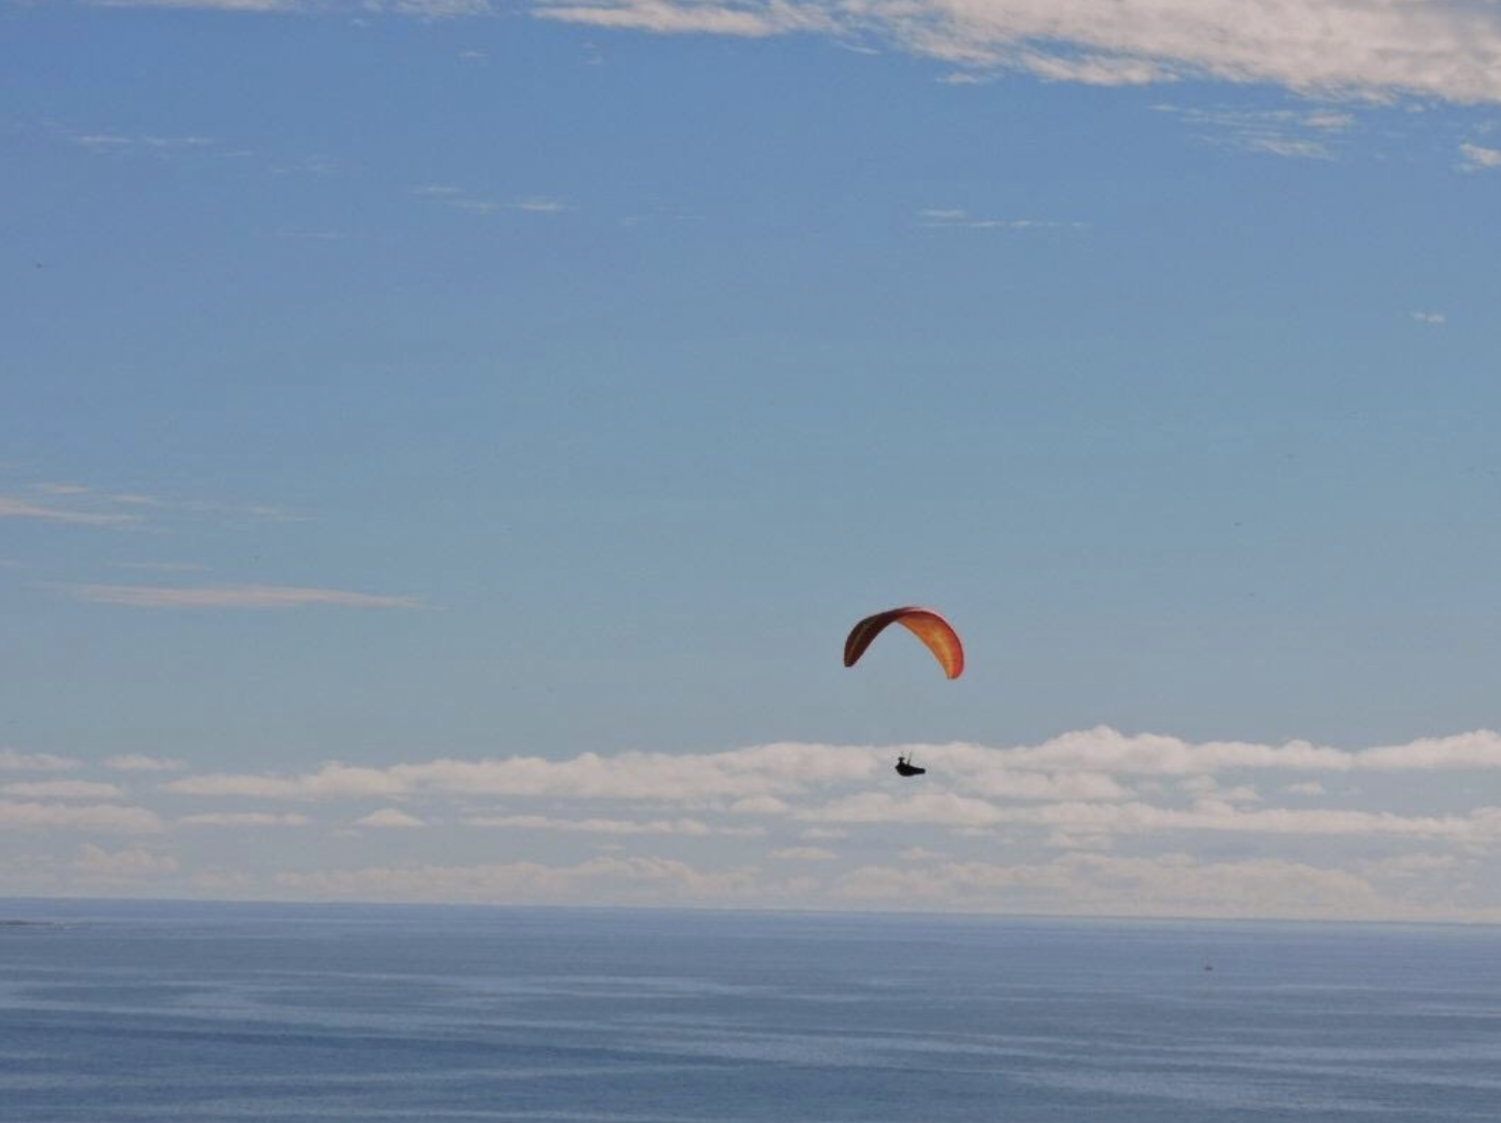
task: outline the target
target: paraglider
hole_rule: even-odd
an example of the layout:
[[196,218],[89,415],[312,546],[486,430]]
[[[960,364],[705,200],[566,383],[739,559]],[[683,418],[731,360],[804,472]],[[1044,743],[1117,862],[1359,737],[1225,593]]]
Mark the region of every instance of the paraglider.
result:
[[844,666],[851,667],[858,661],[874,639],[891,623],[900,623],[920,639],[935,657],[949,679],[957,679],[964,670],[964,652],[959,636],[948,622],[934,610],[912,606],[889,609],[865,618],[856,624],[847,637],[844,652]]
[[[964,670],[964,652],[959,636],[948,622],[934,610],[911,606],[891,609],[865,618],[856,624],[847,637],[844,652],[844,666],[852,667],[878,635],[892,623],[899,623],[919,638],[937,660],[949,679],[957,679]],[[927,769],[914,765],[910,753],[898,756],[895,771],[904,778],[926,775]]]

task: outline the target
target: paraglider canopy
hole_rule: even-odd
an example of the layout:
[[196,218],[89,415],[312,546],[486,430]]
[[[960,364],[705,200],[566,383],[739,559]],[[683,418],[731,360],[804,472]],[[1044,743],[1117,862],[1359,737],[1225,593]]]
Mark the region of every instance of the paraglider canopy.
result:
[[874,639],[891,623],[899,623],[919,638],[936,658],[949,679],[957,679],[964,670],[964,651],[959,637],[950,624],[934,610],[907,605],[868,616],[857,623],[847,637],[844,652],[844,665],[849,668],[857,662]]

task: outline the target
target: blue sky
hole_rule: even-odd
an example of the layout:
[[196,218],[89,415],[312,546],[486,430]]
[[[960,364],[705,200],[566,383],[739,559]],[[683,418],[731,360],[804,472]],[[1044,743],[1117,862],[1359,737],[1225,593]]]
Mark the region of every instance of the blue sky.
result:
[[[911,904],[905,877],[941,887],[922,908],[1487,919],[1501,915],[1501,883],[1477,873],[1501,832],[1488,789],[1501,762],[1497,692],[1501,459],[1494,451],[1501,17],[1477,5],[926,0],[916,5],[648,3],[351,5],[190,0],[160,5],[10,4],[0,9],[0,380],[0,840],[0,892],[874,905]],[[951,684],[898,635],[849,673],[837,661],[845,630],[862,614],[905,601],[941,607],[965,633],[970,669]],[[926,787],[901,786],[885,765],[903,744],[934,745]]]

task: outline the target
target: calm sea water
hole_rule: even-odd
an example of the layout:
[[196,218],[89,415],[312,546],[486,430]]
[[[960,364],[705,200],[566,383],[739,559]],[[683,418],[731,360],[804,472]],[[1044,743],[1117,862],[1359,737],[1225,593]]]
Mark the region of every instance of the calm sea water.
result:
[[0,1118],[7,1123],[154,1121],[428,1120],[667,1121],[960,1121],[1164,1123],[1340,1119],[1424,1123],[1501,1119],[1501,931],[1481,929],[495,909],[0,901],[0,919],[48,922],[0,926]]

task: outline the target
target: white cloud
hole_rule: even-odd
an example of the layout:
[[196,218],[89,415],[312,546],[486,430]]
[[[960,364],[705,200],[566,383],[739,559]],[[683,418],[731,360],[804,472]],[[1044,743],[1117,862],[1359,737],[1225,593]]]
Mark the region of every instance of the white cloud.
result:
[[175,858],[139,846],[119,851],[107,851],[97,845],[84,843],[72,868],[85,879],[112,882],[128,882],[135,879],[178,872],[179,864]]
[[[31,485],[31,490],[40,495],[71,500],[71,507],[39,506],[12,496],[0,497],[0,517],[38,518],[97,525],[139,524],[145,521],[144,510],[155,517],[174,515],[190,517],[212,515],[257,522],[300,522],[309,520],[266,504],[245,504],[206,500],[171,500],[131,490],[110,489],[69,482],[50,481]],[[117,137],[107,135],[85,138],[98,143],[139,144],[163,150],[188,147],[211,143],[207,138]],[[165,562],[111,562],[119,567],[168,571],[197,570],[203,566]],[[90,509],[78,510],[81,503]]]
[[[295,799],[339,798],[433,792],[457,795],[639,800],[674,802],[745,799],[776,794],[786,795],[829,783],[867,780],[887,766],[885,750],[800,744],[774,744],[717,753],[679,754],[627,751],[608,756],[589,752],[561,762],[538,757],[508,757],[465,761],[445,759],[373,770],[330,763],[316,772],[297,776],[219,775],[184,778],[169,785],[170,791],[203,795],[238,795]],[[772,814],[773,804],[740,805],[739,809]]]
[[1354,123],[1354,118],[1349,112],[1330,110],[1306,112],[1299,113],[1297,118],[1303,126],[1328,132],[1339,132],[1350,128]]
[[388,807],[370,813],[355,821],[354,826],[381,829],[414,829],[426,826],[423,820],[398,809]]
[[[330,869],[314,838],[297,852],[307,867],[274,875],[246,848],[239,871],[209,864],[183,871],[184,885],[224,884],[226,893],[358,899],[913,908],[981,911],[1479,919],[1501,908],[1490,863],[1501,844],[1501,807],[1483,804],[1488,785],[1461,776],[1449,784],[1344,783],[1340,808],[1314,806],[1329,775],[1402,776],[1501,769],[1501,737],[1485,731],[1350,751],[1306,743],[1195,742],[1095,728],[1012,749],[963,744],[913,746],[930,771],[921,782],[901,782],[889,770],[898,748],[785,743],[706,753],[592,752],[557,761],[527,756],[363,767],[333,761],[298,775],[175,775],[154,796],[366,801],[367,806],[327,818],[348,833],[382,827],[427,826],[386,841],[411,861],[359,869]],[[104,803],[106,784],[31,779],[0,793],[0,829],[159,834],[165,825],[153,810]],[[174,828],[287,829],[311,825],[309,816],[266,809],[211,811],[196,807],[171,821]],[[532,833],[500,839],[536,860],[470,865],[431,859],[493,845],[465,827]],[[631,847],[575,865],[551,865],[542,855],[578,845],[547,833]],[[653,841],[691,847],[695,864],[629,855]],[[775,844],[738,845],[735,839],[768,834],[746,811],[768,815]],[[865,867],[850,859],[879,839],[889,857]],[[1170,851],[1191,843],[1228,858],[1188,858]],[[203,837],[180,860],[199,863],[212,852]],[[864,826],[860,850],[830,842]],[[30,787],[63,783],[87,805],[65,802],[63,788]],[[24,872],[1,872],[9,885],[26,885]]]
[[369,594],[334,589],[255,585],[208,587],[163,587],[95,584],[69,585],[68,590],[75,599],[147,609],[287,609],[315,605],[328,605],[352,608],[406,609],[423,607],[422,602],[414,597]]
[[[1190,742],[1155,734],[1128,735],[1104,727],[1062,735],[1035,746],[997,748],[968,744],[875,747],[782,743],[709,753],[670,754],[630,750],[611,754],[585,753],[562,761],[530,756],[466,760],[444,759],[374,768],[332,762],[304,774],[208,774],[174,779],[166,789],[179,794],[301,800],[383,798],[418,795],[642,801],[724,809],[737,814],[808,816],[808,807],[792,802],[813,793],[856,786],[864,790],[849,803],[832,805],[836,815],[852,814],[859,800],[886,799],[903,814],[914,815],[923,804],[868,789],[886,775],[897,752],[914,752],[931,768],[920,800],[944,804],[944,822],[975,827],[1001,821],[997,801],[1104,803],[1139,799],[1120,778],[1195,778],[1233,772],[1351,773],[1501,770],[1501,736],[1487,730],[1353,751],[1295,741],[1277,745],[1236,742]],[[1245,783],[1226,787],[1197,785],[1194,794],[1214,793],[1224,802],[1253,802],[1259,794]],[[949,783],[962,794],[940,790]]]
[[72,770],[80,767],[80,762],[73,759],[45,753],[25,753],[12,749],[0,748],[0,771],[32,771],[47,772]]
[[[73,142],[90,149],[97,151],[104,151],[121,149],[133,146],[134,138],[116,134],[77,134],[71,137]],[[48,491],[56,485],[39,485],[38,490]]]
[[1203,130],[1203,139],[1248,151],[1287,157],[1329,159],[1333,157],[1332,142],[1355,126],[1356,118],[1349,112],[1331,109],[1283,108],[1253,108],[1159,104],[1152,107],[1157,111],[1172,115],[1192,127]]
[[[950,81],[1007,71],[1028,73],[1048,81],[1120,86],[1208,79],[1247,85],[1273,85],[1304,95],[1372,100],[1406,97],[1466,103],[1501,102],[1501,14],[1493,4],[1460,0],[1057,0],[528,0],[531,15],[547,20],[668,35],[694,34],[757,38],[794,34],[823,34],[840,46],[866,51],[882,44],[962,68]],[[488,0],[396,0],[324,3],[319,0],[95,0],[111,6],[194,8],[246,12],[362,12],[374,9],[426,20],[492,14]],[[105,146],[115,134],[95,134],[94,142]]]
[[734,814],[764,816],[782,816],[790,813],[791,805],[781,798],[768,795],[762,795],[742,798],[730,804],[728,810]]
[[461,198],[447,200],[449,205],[455,208],[478,214],[492,214],[510,211],[544,214],[556,214],[572,209],[570,205],[558,199],[537,197],[525,199],[508,201],[496,201]]
[[920,225],[931,228],[950,229],[978,229],[1018,231],[1048,229],[1083,229],[1084,224],[1077,221],[1067,221],[1025,218],[1009,218],[973,217],[962,209],[944,208],[928,208],[918,212]]
[[1212,776],[1200,775],[1178,783],[1178,790],[1201,799],[1212,799],[1230,803],[1250,803],[1259,802],[1261,798],[1255,788],[1249,785],[1240,785],[1232,787],[1224,787]]
[[[95,151],[130,151],[134,150],[163,151],[206,148],[214,144],[213,138],[199,136],[128,135],[104,133],[100,134],[75,134],[71,138],[75,143]],[[74,485],[72,490],[67,492],[52,490],[56,494],[80,494],[90,491],[86,487]],[[39,485],[39,490],[47,490],[69,485]]]
[[[1260,874],[1286,888],[1304,878],[1357,895],[1361,878],[1400,898],[1401,916],[1432,909],[1471,917],[1477,905],[1462,903],[1469,866],[1434,866],[1432,885],[1394,865],[1382,875],[1372,863],[1418,852],[1488,857],[1501,847],[1501,807],[1483,806],[1484,786],[1458,774],[1501,771],[1501,737],[1487,730],[1362,749],[1341,749],[1310,743],[1199,742],[1098,728],[1009,748],[959,744],[882,747],[781,743],[715,752],[671,754],[630,750],[553,760],[535,756],[435,760],[367,767],[332,761],[302,773],[183,775],[162,786],[174,796],[368,803],[336,820],[360,830],[420,814],[430,830],[409,832],[400,844],[413,863],[362,871],[304,869],[261,892],[419,900],[612,901],[625,903],[822,904],[853,872],[831,841],[863,826],[869,838],[899,835],[891,865],[915,862],[966,870],[938,880],[932,895],[896,899],[896,907],[993,908],[1008,911],[1091,911],[1056,895],[1078,889],[1083,872],[1118,868],[1059,864],[1081,858],[1153,859],[1153,852],[1195,840],[1218,851],[1333,861],[1345,868],[1309,875],[1297,861]],[[703,868],[633,866],[617,886],[599,866],[552,867],[539,859],[562,842],[548,833],[607,841],[690,839]],[[479,866],[422,865],[423,859],[481,844],[465,827],[535,833],[511,841],[539,861]],[[1455,772],[1450,784],[1342,784],[1341,807],[1316,807],[1328,776],[1406,776]],[[181,825],[284,825],[266,811],[183,817]],[[768,879],[738,862],[800,863],[798,877],[819,879],[815,887]],[[920,782],[901,782],[890,771],[896,753],[909,751],[930,769]],[[981,873],[974,858],[995,853],[1015,856],[1008,873]],[[777,833],[775,848],[738,846],[729,839],[766,834],[755,814]],[[1119,907],[1121,895],[1090,884],[1086,904]],[[879,890],[854,878],[846,903],[873,902]],[[1235,912],[1223,899],[1209,895],[1192,906],[1203,915]],[[437,883],[420,887],[415,870],[436,870]],[[1288,899],[1267,889],[1268,908],[1283,909]],[[1228,862],[1250,886],[1253,867]],[[1351,915],[1378,906],[1369,896]],[[982,891],[985,877],[1006,883]]]
[[6,518],[29,519],[77,525],[100,526],[120,526],[141,522],[139,516],[116,513],[89,512],[39,505],[12,497],[0,496],[0,519]]
[[305,0],[92,0],[103,7],[137,7],[215,10],[254,13],[298,11],[309,6]]
[[1002,824],[1038,826],[1096,836],[1111,833],[1144,834],[1191,831],[1306,836],[1400,836],[1486,843],[1501,839],[1501,808],[1479,808],[1466,815],[1412,816],[1359,810],[1267,808],[1247,811],[1221,799],[1200,799],[1189,808],[1166,808],[1140,802],[1120,803],[1063,802],[1034,807],[1003,807],[954,793],[926,793],[902,798],[879,792],[866,792],[807,809],[799,816],[811,821],[876,824],[930,824],[951,828],[991,827]]
[[1112,836],[1107,832],[1090,829],[1079,830],[1073,829],[1054,829],[1049,832],[1046,839],[1046,844],[1049,849],[1072,851],[1087,850],[1105,850],[1110,849],[1114,841]]
[[[1034,747],[990,750],[1003,765],[1021,769],[1091,770],[1114,775],[1188,776],[1243,769],[1344,772],[1367,771],[1387,772],[1474,769],[1501,769],[1501,735],[1486,729],[1452,736],[1420,739],[1403,745],[1349,751],[1296,740],[1277,745],[1237,742],[1192,742],[1156,734],[1125,735],[1106,726],[1065,734]],[[921,750],[931,754],[943,754],[961,747],[937,746]]]
[[771,856],[776,859],[787,861],[808,862],[824,862],[833,861],[839,858],[837,854],[824,848],[813,846],[798,846],[772,850]]
[[164,829],[161,819],[152,811],[140,807],[105,804],[83,805],[31,802],[0,801],[0,830],[52,830],[57,829],[116,834],[146,834],[159,833]]
[[201,571],[206,567],[193,563],[187,563],[152,561],[139,561],[137,562],[117,562],[109,563],[115,568],[161,572],[186,572]]
[[176,820],[179,825],[194,827],[237,828],[285,827],[299,827],[312,824],[312,820],[305,815],[290,813],[247,812],[222,812],[218,813],[199,813],[182,816]]
[[709,0],[607,0],[579,3],[568,0],[541,0],[533,10],[543,18],[603,27],[648,31],[663,34],[713,34],[759,38],[800,31],[838,31],[838,21],[814,3],[798,3],[793,0],[768,0],[751,3]]
[[758,894],[755,872],[746,868],[704,872],[677,860],[650,857],[630,858],[603,856],[572,866],[551,866],[534,862],[458,866],[418,865],[326,871],[284,871],[274,878],[279,889],[315,899],[346,899],[386,901],[462,901],[508,903],[540,903],[574,900],[586,892],[591,902],[622,903],[645,899],[699,902],[732,901]]
[[1471,171],[1501,167],[1501,149],[1490,148],[1470,143],[1464,143],[1459,146],[1462,159],[1461,166],[1462,170]]
[[1006,813],[1005,818],[1012,822],[1034,822],[1130,833],[1151,833],[1167,831],[1223,831],[1276,835],[1319,836],[1398,836],[1472,841],[1495,840],[1501,833],[1501,809],[1483,807],[1463,816],[1407,816],[1386,812],[1349,810],[1269,808],[1245,812],[1223,802],[1204,800],[1187,810],[1159,808],[1144,804],[1110,805],[1063,804]]
[[487,0],[388,0],[388,9],[399,14],[426,20],[433,20],[486,15],[491,13],[493,9]]
[[1445,324],[1447,318],[1444,312],[1430,311],[1415,311],[1410,314],[1413,320],[1419,323],[1431,326],[1437,326]]
[[1001,809],[986,801],[949,792],[928,792],[899,798],[884,792],[866,792],[845,797],[801,812],[800,818],[823,823],[930,823],[954,827],[990,826],[1003,821],[1005,816]]
[[1276,85],[1302,93],[1363,98],[1418,96],[1467,103],[1501,101],[1501,17],[1492,6],[1456,0],[1276,0],[1250,5],[1240,0],[877,0],[852,5],[823,0],[748,0],[738,3],[691,0],[535,0],[533,13],[542,18],[663,33],[695,32],[754,37],[809,31],[890,41],[906,51],[971,68],[1024,71],[1051,80],[1114,86],[1206,78],[1236,83]]
[[799,837],[806,840],[841,840],[849,837],[850,831],[841,828],[823,827],[811,827],[800,832]]
[[1424,904],[1390,897],[1359,872],[1298,861],[1264,858],[1235,861],[1205,861],[1178,852],[1142,858],[1072,852],[1045,863],[958,862],[912,870],[893,867],[862,867],[842,878],[834,893],[850,905],[903,909],[940,909],[1007,913],[1044,912],[1055,914],[1224,918],[1277,917],[1293,919],[1385,919],[1493,921],[1501,916],[1501,909],[1465,905],[1453,900]]
[[1076,856],[1076,875],[1090,885],[1089,898],[1110,900],[1111,910],[1134,916],[1158,908],[1181,915],[1233,917],[1278,916],[1293,918],[1364,918],[1405,916],[1414,919],[1432,918],[1431,911],[1389,899],[1356,872],[1298,861],[1259,859],[1231,862],[1205,862],[1184,854],[1169,854],[1145,859],[1098,855]]
[[76,780],[40,781],[17,782],[0,785],[0,793],[14,798],[31,799],[97,800],[105,801],[123,799],[125,794],[120,788],[111,783]]
[[104,762],[104,766],[111,769],[122,771],[149,772],[171,772],[183,770],[185,762],[176,759],[155,757],[143,754],[133,753],[109,757]]
[[944,860],[948,855],[918,846],[913,846],[902,850],[898,856],[905,862],[920,863]]
[[1327,146],[1315,140],[1269,136],[1250,139],[1246,144],[1249,149],[1279,156],[1309,159],[1328,159],[1332,156]]
[[702,837],[715,833],[705,822],[689,819],[644,821],[608,819],[563,819],[537,815],[513,815],[509,816],[476,816],[464,820],[467,825],[480,827],[537,830],[614,835],[681,835]]
[[166,790],[179,794],[301,800],[344,798],[384,797],[402,794],[407,788],[403,781],[384,770],[346,766],[333,761],[314,773],[296,777],[209,774],[176,780],[166,785]]
[[[166,501],[138,493],[111,493],[104,496],[107,501],[118,504],[140,507],[165,507],[169,505]],[[200,566],[175,564],[170,563],[139,563],[142,568],[146,567],[164,569],[190,569],[203,568]]]

